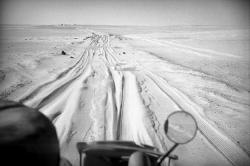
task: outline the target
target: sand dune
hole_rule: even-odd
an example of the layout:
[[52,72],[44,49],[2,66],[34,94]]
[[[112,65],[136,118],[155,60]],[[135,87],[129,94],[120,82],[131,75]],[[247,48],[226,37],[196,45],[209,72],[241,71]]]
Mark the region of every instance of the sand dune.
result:
[[[210,73],[210,69],[206,72],[193,68],[192,63],[188,66],[180,63],[178,54],[184,54],[182,63],[198,55],[202,63],[212,59],[230,58],[231,61],[239,61],[242,57],[229,53],[188,46],[170,41],[162,41],[158,39],[145,37],[139,35],[111,36],[105,33],[91,31],[92,35],[86,37],[84,47],[79,42],[77,48],[79,55],[74,57],[74,59],[55,74],[43,82],[37,83],[25,93],[16,93],[16,99],[27,105],[38,109],[52,120],[56,127],[59,138],[63,156],[69,159],[76,166],[78,162],[78,155],[74,144],[79,141],[114,140],[131,140],[138,144],[146,144],[155,146],[163,151],[169,148],[170,143],[164,135],[163,124],[167,116],[175,110],[184,110],[192,114],[197,119],[199,131],[197,137],[189,144],[182,146],[174,152],[181,158],[173,164],[180,165],[246,165],[250,163],[248,144],[250,136],[246,128],[241,125],[232,129],[223,125],[243,122],[247,125],[249,118],[249,105],[248,101],[249,91],[230,83],[214,74]],[[217,107],[223,108],[217,117],[212,117],[208,109],[214,107],[218,102]],[[165,49],[177,55],[175,59],[168,53],[162,57]],[[163,53],[153,53],[155,49],[162,51]],[[153,50],[148,50],[150,45]],[[243,135],[237,136],[238,132]],[[5,76],[0,77],[4,80]]]

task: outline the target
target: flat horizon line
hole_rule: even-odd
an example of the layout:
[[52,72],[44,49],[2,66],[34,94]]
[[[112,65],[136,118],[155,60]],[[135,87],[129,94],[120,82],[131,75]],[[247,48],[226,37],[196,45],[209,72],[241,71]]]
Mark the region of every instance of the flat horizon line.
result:
[[246,27],[250,28],[250,25],[246,26],[240,25],[242,26],[236,25],[209,25],[195,24],[191,25],[183,24],[163,25],[121,25],[103,24],[70,24],[66,23],[56,24],[13,24],[15,23],[4,24],[0,23],[0,26],[63,26],[61,27],[66,26],[105,26],[122,27],[176,27],[181,26],[190,27],[194,26],[201,27],[237,27],[246,28]]

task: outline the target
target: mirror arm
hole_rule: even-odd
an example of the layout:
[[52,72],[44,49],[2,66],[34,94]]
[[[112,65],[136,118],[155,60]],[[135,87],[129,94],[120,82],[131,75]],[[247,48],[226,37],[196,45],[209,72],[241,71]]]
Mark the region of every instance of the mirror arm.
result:
[[79,152],[80,162],[80,166],[82,166],[82,152]]
[[169,156],[172,151],[180,144],[176,143],[170,148],[170,149],[167,153],[160,157],[157,161],[157,165],[160,166],[162,162],[163,162],[165,158]]

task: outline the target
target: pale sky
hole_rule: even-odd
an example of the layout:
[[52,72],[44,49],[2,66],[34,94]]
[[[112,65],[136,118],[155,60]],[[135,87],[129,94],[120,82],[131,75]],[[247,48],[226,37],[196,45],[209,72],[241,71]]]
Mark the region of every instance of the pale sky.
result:
[[108,25],[147,25],[156,26],[179,25],[232,25],[249,26],[250,22],[249,3],[244,0],[5,0],[1,2],[1,18],[0,23],[3,24],[80,24]]

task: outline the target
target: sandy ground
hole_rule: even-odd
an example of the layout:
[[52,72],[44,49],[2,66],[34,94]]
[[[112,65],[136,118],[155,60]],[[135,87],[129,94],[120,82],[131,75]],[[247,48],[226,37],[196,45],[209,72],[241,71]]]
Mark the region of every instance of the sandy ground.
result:
[[[139,144],[147,144],[155,146],[163,152],[173,144],[164,136],[163,123],[168,115],[177,110],[184,110],[192,114],[198,122],[199,131],[195,139],[188,144],[180,146],[174,153],[179,155],[179,160],[173,163],[178,166],[233,165],[250,165],[250,133],[248,127],[250,123],[250,76],[249,72],[250,60],[250,34],[249,29],[243,29],[193,26],[189,27],[138,27],[76,26],[2,26],[1,31],[0,88],[0,98],[20,101],[29,106],[37,108],[51,119],[56,127],[61,146],[61,153],[75,165],[78,165],[78,155],[74,144],[79,141],[114,140],[131,140]],[[63,49],[67,55],[60,54]]]

